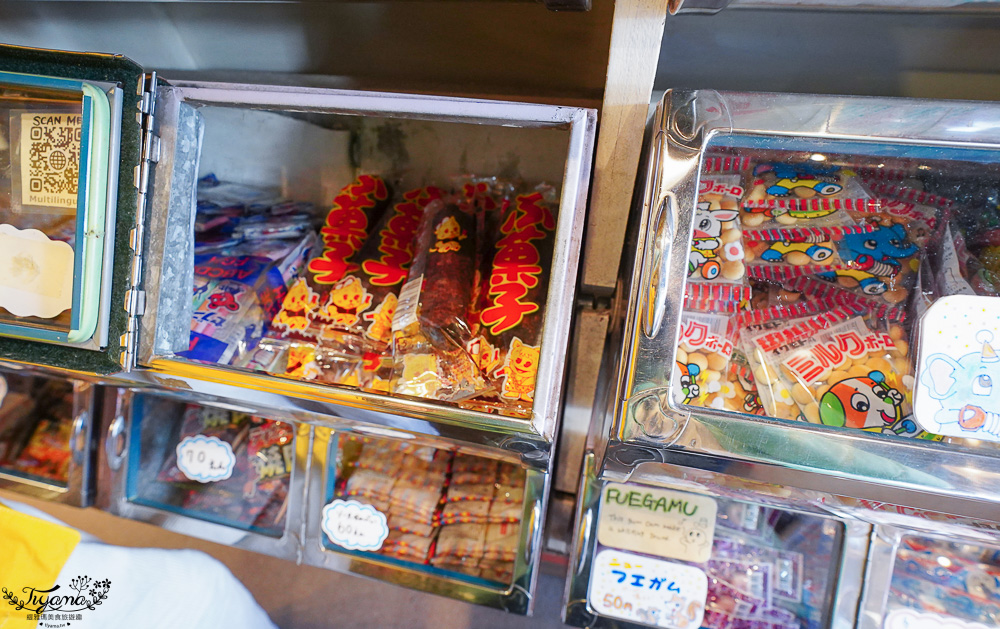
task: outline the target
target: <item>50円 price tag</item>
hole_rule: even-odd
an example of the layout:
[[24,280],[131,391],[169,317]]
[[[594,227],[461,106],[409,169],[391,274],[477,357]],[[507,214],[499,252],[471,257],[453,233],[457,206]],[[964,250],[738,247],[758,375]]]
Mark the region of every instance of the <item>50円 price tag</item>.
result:
[[191,480],[203,483],[222,481],[231,478],[236,462],[236,458],[230,444],[215,437],[207,437],[203,435],[184,438],[176,447],[177,464],[178,468],[185,476]]
[[708,591],[708,580],[704,572],[693,566],[654,559],[606,548],[596,555],[591,575],[588,598],[591,607],[600,615],[672,629],[697,629],[702,623]]

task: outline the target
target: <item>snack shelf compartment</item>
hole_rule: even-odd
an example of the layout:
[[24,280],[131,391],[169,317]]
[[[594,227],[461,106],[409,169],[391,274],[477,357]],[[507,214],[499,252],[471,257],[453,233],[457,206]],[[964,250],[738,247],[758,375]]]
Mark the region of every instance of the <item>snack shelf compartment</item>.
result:
[[[802,626],[853,627],[862,590],[871,526],[844,513],[835,513],[815,504],[807,492],[744,480],[736,470],[709,472],[674,463],[660,467],[654,476],[624,480],[620,490],[649,491],[651,487],[672,490],[666,500],[698,494],[700,507],[705,500],[718,506],[716,523],[728,521],[727,528],[713,524],[716,541],[721,536],[753,544],[760,531],[766,529],[766,514],[801,520],[813,536],[828,540],[809,550],[799,549],[807,556],[814,554],[823,559],[810,566],[808,561],[793,571],[775,562],[778,573],[768,577],[772,584],[794,582],[790,575],[808,572],[809,594],[802,597],[802,605],[775,598],[775,605],[794,612]],[[577,504],[574,535],[565,596],[564,620],[569,626],[595,628],[635,628],[648,626],[629,612],[642,608],[629,602],[628,579],[618,588],[595,589],[590,581],[597,573],[595,564],[598,554],[624,550],[622,561],[632,561],[636,547],[622,549],[604,542],[622,544],[610,535],[611,526],[607,527],[607,538],[601,538],[599,531],[607,482],[598,477],[598,458],[589,449],[584,458]],[[660,602],[649,600],[649,624],[658,625],[672,614],[680,614],[678,622],[691,623],[697,616],[687,618],[690,608],[667,603],[665,595]],[[677,526],[662,509],[638,516],[634,524],[647,535]],[[686,557],[669,560],[686,567],[705,565]],[[637,558],[658,556],[654,550],[643,550]],[[743,532],[741,522],[750,523],[756,532]],[[706,599],[695,596],[694,602],[704,609]],[[716,549],[711,557],[731,561]],[[686,581],[681,586],[682,596],[690,592]],[[662,528],[644,528],[657,521]],[[681,582],[682,572],[671,572]],[[648,540],[648,549],[656,545]],[[766,561],[763,554],[756,561]]]
[[[218,543],[296,561],[300,558],[300,537],[305,484],[308,471],[311,430],[308,425],[261,417],[256,410],[164,391],[148,391],[108,387],[102,412],[98,459],[96,507],[121,517],[151,523],[164,529]],[[231,460],[229,476],[214,477],[200,467],[180,467],[177,459],[185,454],[205,454],[210,462]],[[180,442],[189,441],[215,441],[216,450],[184,452],[177,449]],[[205,472],[204,481],[193,480]]]
[[997,552],[995,530],[936,525],[909,518],[910,522],[875,526],[873,531],[864,590],[858,616],[858,627],[865,629],[890,628],[920,623],[936,626],[976,627],[993,625],[1000,610],[997,593]]
[[[344,426],[339,428],[316,427],[307,497],[303,563],[411,588],[523,615],[531,613],[543,546],[542,536],[551,474],[525,465],[512,455],[396,430]],[[333,505],[358,505],[386,516],[388,538],[374,550],[336,544],[332,533],[338,521],[326,515]],[[443,474],[442,501],[437,504],[433,518],[419,510],[404,485],[417,487],[416,475]],[[493,469],[500,469],[495,491],[492,503],[475,494],[466,500],[452,497],[471,483],[493,484]],[[395,477],[395,487],[387,494],[380,494],[354,478],[358,473],[375,474],[380,483]],[[484,481],[468,479],[480,473],[468,471],[486,463],[490,478]],[[431,451],[437,464],[445,456],[450,467],[427,468]],[[390,451],[403,458],[398,472],[390,463]],[[419,524],[400,525],[400,521],[416,519]],[[416,558],[407,554],[408,547],[421,555]],[[450,533],[465,529],[458,540]],[[366,458],[365,450],[381,448]],[[385,468],[372,472],[371,463]]]
[[[510,154],[523,153],[525,162],[511,172],[527,179],[554,178],[560,192],[556,244],[542,330],[542,351],[536,384],[537,395],[529,419],[510,418],[433,402],[392,397],[183,360],[155,348],[158,322],[146,314],[138,354],[139,368],[124,377],[135,383],[184,388],[277,410],[363,417],[378,424],[398,421],[410,429],[466,434],[471,440],[490,445],[512,443],[546,452],[555,437],[574,288],[596,115],[591,110],[523,104],[333,90],[178,82],[174,97],[203,111],[237,113],[223,122],[208,116],[201,172],[225,171],[246,156],[226,155],[218,140],[245,132],[238,118],[245,110],[247,117],[293,112],[336,129],[348,129],[358,143],[354,148],[362,171],[379,172],[383,169],[396,173],[401,188],[444,182],[460,168],[501,170]],[[299,163],[284,168],[284,177],[301,182],[312,165]],[[376,140],[388,133],[398,133],[400,143],[381,150]],[[335,190],[351,181],[330,175],[322,185]],[[163,158],[154,169],[153,212],[157,211],[155,176],[165,167]],[[350,162],[345,150],[328,158],[343,166]],[[149,249],[146,265],[164,250]],[[149,291],[144,298],[148,305],[157,300],[158,295]],[[467,151],[471,161],[460,166],[459,157]],[[266,155],[259,161],[281,171]],[[496,151],[482,151],[478,145],[496,146]],[[426,154],[432,162],[421,163]],[[288,145],[277,149],[287,153]]]
[[[967,445],[900,438],[803,422],[792,422],[677,404],[668,392],[677,343],[690,246],[699,168],[707,146],[736,138],[755,146],[780,147],[818,155],[843,150],[884,156],[888,161],[901,154],[917,159],[956,158],[979,164],[1000,148],[995,130],[998,110],[991,104],[892,99],[670,90],[652,119],[651,145],[641,209],[625,254],[631,278],[627,314],[614,345],[621,347],[616,375],[607,399],[607,445],[598,447],[602,477],[623,478],[642,466],[653,476],[655,467],[677,455],[699,466],[740,466],[745,475],[764,482],[783,483],[824,492],[992,520],[999,495],[995,491],[1000,462],[989,442]],[[658,425],[640,427],[635,412],[644,407]]]
[[0,487],[33,497],[83,507],[88,506],[94,500],[94,477],[95,465],[92,438],[95,427],[95,399],[98,388],[88,382],[53,377],[49,374],[19,368],[0,370],[4,395],[0,404],[0,447],[4,451],[0,458]]

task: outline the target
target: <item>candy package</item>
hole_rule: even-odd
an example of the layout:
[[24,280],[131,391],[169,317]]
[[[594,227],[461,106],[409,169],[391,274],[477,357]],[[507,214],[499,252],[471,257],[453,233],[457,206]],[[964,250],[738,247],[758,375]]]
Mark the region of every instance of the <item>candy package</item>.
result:
[[372,175],[361,175],[337,194],[320,231],[323,247],[322,252],[308,261],[304,274],[290,287],[271,323],[275,330],[290,339],[315,342],[325,325],[349,316],[356,316],[365,299],[358,282],[341,283],[345,275],[355,269],[350,260],[362,245],[389,202],[389,191],[383,179]]
[[339,463],[342,469],[332,497],[355,500],[371,506],[386,515],[389,534],[378,553],[400,560],[418,564],[429,564],[445,571],[510,584],[520,540],[520,522],[523,511],[525,472],[518,466],[462,451],[458,452],[393,440],[349,435],[341,437]]
[[682,314],[676,359],[672,377],[672,389],[674,398],[677,403],[704,406],[709,397],[719,392],[723,378],[733,353],[736,329],[734,317],[686,310]]
[[189,350],[177,354],[191,360],[222,364],[239,363],[247,353],[253,352],[260,340],[268,331],[270,322],[285,297],[288,277],[294,274],[314,244],[313,236],[308,235],[298,241],[288,242],[254,250],[248,254],[239,248],[218,253],[204,254],[195,257],[194,309]]
[[345,309],[332,316],[333,320],[322,329],[315,355],[321,381],[357,386],[374,391],[388,392],[392,368],[391,329],[400,291],[413,255],[413,242],[424,208],[441,194],[436,188],[422,188],[406,192],[385,214],[352,260],[353,270],[339,280],[330,294],[330,300],[346,304],[348,292],[360,295],[357,306],[354,310]]
[[832,164],[803,161],[799,162],[760,162],[754,165],[745,186],[746,192],[741,201],[741,221],[744,229],[763,229],[786,226],[833,226],[854,224],[846,210],[867,206],[870,197],[851,170]]
[[809,422],[908,436],[924,436],[910,417],[911,409],[904,392],[912,388],[912,379],[905,361],[892,361],[904,358],[905,346],[898,346],[890,334],[871,330],[860,317],[855,317],[810,336],[767,351],[771,339],[765,337],[757,344],[764,350],[764,361],[767,371],[789,388],[802,416]]
[[482,392],[488,387],[487,382],[475,360],[466,350],[472,340],[472,332],[468,314],[473,292],[475,269],[475,217],[461,209],[457,204],[437,201],[426,206],[415,244],[414,259],[392,323],[394,368],[391,390],[397,394],[458,402]]
[[555,238],[555,221],[550,201],[554,193],[548,187],[518,196],[501,217],[500,236],[495,242],[490,273],[485,288],[485,305],[479,316],[479,335],[468,345],[481,371],[492,382],[493,394],[474,401],[476,407],[520,417],[529,417],[533,404],[536,378],[541,349],[542,326]]
[[740,282],[744,278],[745,269],[739,217],[739,200],[743,194],[739,175],[709,175],[703,174],[699,181],[698,203],[694,219],[691,248],[688,260],[688,276],[690,281]]

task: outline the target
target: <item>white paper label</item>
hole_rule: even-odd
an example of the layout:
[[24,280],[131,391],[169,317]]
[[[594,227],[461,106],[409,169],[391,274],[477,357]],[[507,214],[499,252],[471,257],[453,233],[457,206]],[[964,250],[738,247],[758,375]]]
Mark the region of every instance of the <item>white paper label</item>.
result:
[[34,229],[20,230],[8,224],[0,224],[0,306],[19,317],[35,316],[43,318],[53,318],[72,306],[74,255],[72,247],[64,242],[51,240],[43,233]]
[[606,548],[596,555],[591,574],[588,597],[591,608],[601,615],[670,629],[697,629],[703,620],[708,584],[706,574],[696,567],[639,556]]
[[193,437],[186,437],[176,446],[177,466],[184,475],[191,480],[204,483],[222,481],[230,478],[236,463],[236,459],[230,444],[215,437],[207,437],[203,435],[197,435]]
[[915,421],[926,431],[934,434],[984,440],[1000,441],[1000,356],[995,349],[1000,343],[1000,318],[997,311],[1000,300],[994,297],[953,295],[938,300],[928,310],[921,322],[920,344],[913,404]]
[[713,543],[717,506],[712,498],[700,495],[636,485],[607,483],[602,494],[598,531],[598,541],[606,546],[701,563],[709,560]]
[[952,617],[946,616],[909,609],[894,609],[887,615],[884,625],[884,629],[990,629],[986,625],[976,622],[972,622]]
[[40,112],[30,113],[23,111],[20,115],[21,158],[20,162],[21,184],[21,205],[76,209],[77,198],[80,169],[80,148],[82,124],[82,114]]
[[337,499],[323,507],[321,525],[324,532],[333,543],[352,550],[373,551],[380,549],[389,532],[386,516],[370,505],[353,500],[343,500]]
[[411,325],[416,324],[418,320],[417,314],[423,279],[422,275],[405,283],[400,290],[396,311],[392,320],[392,332],[398,332],[404,330]]

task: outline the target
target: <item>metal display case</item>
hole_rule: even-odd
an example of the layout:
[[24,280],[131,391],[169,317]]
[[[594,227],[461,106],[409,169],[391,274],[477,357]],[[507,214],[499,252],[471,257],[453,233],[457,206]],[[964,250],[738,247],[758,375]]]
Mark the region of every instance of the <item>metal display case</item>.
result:
[[[810,492],[750,481],[722,472],[709,472],[672,464],[661,464],[655,480],[624,484],[598,480],[595,453],[586,453],[577,506],[575,536],[566,593],[565,623],[578,627],[693,627],[729,626],[731,616],[757,622],[789,623],[774,626],[854,627],[872,525],[821,507]],[[709,540],[701,557],[688,555],[692,533]],[[692,528],[700,509],[710,509],[713,521],[708,527]],[[668,592],[645,592],[660,580],[671,583]],[[629,567],[646,568],[643,580],[637,582]],[[646,573],[661,571],[655,582]]]
[[[606,396],[605,432],[611,440],[595,446],[601,479],[641,481],[659,476],[658,470],[671,463],[711,469],[727,468],[746,478],[844,497],[844,504],[888,503],[988,520],[995,519],[998,496],[995,489],[1000,466],[990,436],[979,440],[904,438],[886,432],[835,427],[828,422],[788,421],[757,414],[693,406],[673,397],[671,379],[681,375],[676,363],[685,291],[691,286],[689,260],[699,180],[708,152],[746,164],[795,156],[815,164],[848,155],[857,169],[881,181],[879,190],[911,195],[909,202],[941,205],[943,197],[907,188],[923,183],[922,174],[933,171],[941,182],[949,180],[948,194],[959,199],[950,220],[939,220],[939,228],[970,214],[987,215],[988,211],[964,211],[957,206],[976,204],[966,192],[990,180],[1000,144],[996,131],[1000,110],[991,104],[916,100],[671,90],[664,96],[651,121],[649,156],[641,208],[624,255],[631,276],[625,282],[623,317],[616,372]],[[899,304],[911,321],[921,319],[915,300]],[[947,293],[928,292],[921,287],[925,306]],[[889,318],[884,302],[879,312]],[[910,343],[918,341],[915,327]]]
[[88,506],[94,499],[95,454],[92,448],[95,422],[95,401],[96,387],[87,382],[57,378],[25,370],[0,370],[3,394],[0,409],[0,487],[30,496],[81,507]]
[[[102,414],[96,506],[121,517],[152,523],[165,529],[222,544],[296,561],[300,558],[304,491],[309,462],[310,426],[261,418],[255,409],[209,400],[192,401],[191,397],[169,393],[109,388]],[[220,466],[217,474],[211,466]]]
[[876,526],[873,534],[862,604],[857,627],[890,629],[907,626],[952,626],[957,628],[994,626],[1000,609],[997,587],[997,550],[995,532],[946,525],[918,526],[911,529],[890,525]]
[[[551,475],[524,465],[511,455],[399,431],[360,426],[334,428],[316,427],[307,498],[303,563],[367,577],[518,614],[531,614],[543,545],[542,534]],[[381,526],[388,537],[378,544],[338,537],[336,508],[352,506],[381,518]],[[430,497],[424,496],[426,511],[415,509],[418,494],[429,486]],[[483,487],[496,493],[493,497],[480,495]],[[362,480],[358,473],[370,475]]]
[[[55,75],[81,58],[98,68],[108,65],[126,66],[132,80],[116,79],[136,98],[137,116],[125,116],[120,170],[136,176],[122,178],[118,219],[113,285],[125,287],[114,301],[113,327],[123,326],[121,335],[99,357],[40,350],[23,341],[8,341],[7,359],[85,373],[114,371],[109,360],[118,364],[125,382],[190,391],[254,404],[257,409],[363,417],[369,421],[520,452],[546,465],[556,434],[595,130],[597,113],[588,109],[450,98],[256,85],[178,82],[171,85],[122,58],[5,47],[11,66],[26,58]],[[535,396],[529,418],[511,418],[439,403],[374,394],[186,360],[175,355],[176,346],[162,343],[162,329],[177,324],[173,306],[186,294],[173,277],[186,269],[164,270],[185,248],[175,231],[193,220],[191,168],[200,158],[201,174],[253,178],[257,185],[280,187],[290,197],[323,205],[358,172],[384,173],[401,189],[448,181],[457,173],[471,172],[552,184],[558,192],[558,215],[553,237],[555,244],[540,336],[544,347],[538,366]],[[179,118],[183,110],[197,109],[204,122],[204,132]]]

